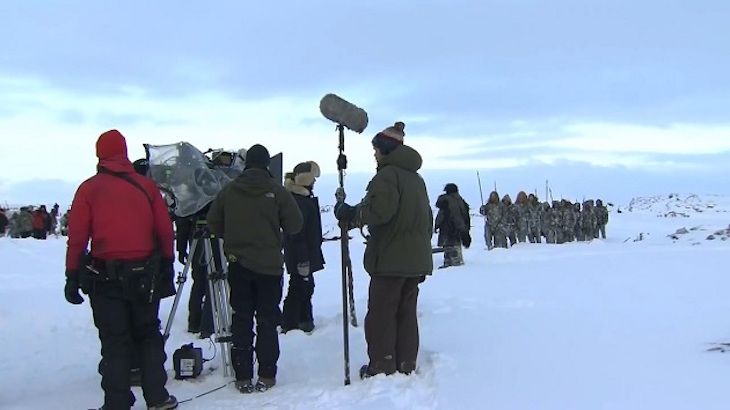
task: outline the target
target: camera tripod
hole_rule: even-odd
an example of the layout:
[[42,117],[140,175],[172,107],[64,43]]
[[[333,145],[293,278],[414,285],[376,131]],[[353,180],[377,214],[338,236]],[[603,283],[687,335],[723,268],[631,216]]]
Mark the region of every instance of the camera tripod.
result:
[[205,297],[210,297],[213,318],[214,336],[214,341],[220,345],[222,363],[225,377],[233,374],[231,355],[231,334],[232,312],[229,302],[230,289],[227,280],[227,267],[221,239],[211,234],[204,221],[197,221],[194,229],[193,238],[188,257],[183,271],[178,273],[176,282],[178,286],[177,291],[166,325],[163,337],[165,341],[168,339],[174,318],[182,293],[182,289],[194,262],[196,249],[202,246],[207,275],[208,293]]

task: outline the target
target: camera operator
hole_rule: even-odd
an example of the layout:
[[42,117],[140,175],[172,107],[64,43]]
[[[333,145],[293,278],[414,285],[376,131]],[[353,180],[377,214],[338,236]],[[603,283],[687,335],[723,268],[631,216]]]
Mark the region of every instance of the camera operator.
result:
[[[275,385],[278,359],[280,353],[277,326],[281,324],[281,313],[279,306],[282,297],[283,267],[284,262],[282,252],[283,245],[282,230],[285,235],[298,232],[302,226],[302,215],[293,197],[272,175],[268,168],[271,160],[268,150],[261,145],[256,144],[247,151],[244,170],[235,180],[227,184],[218,194],[212,204],[207,219],[212,233],[223,238],[224,250],[228,260],[228,280],[230,287],[230,303],[233,310],[232,323],[232,361],[236,377],[235,387],[242,393],[267,390]],[[253,385],[253,354],[255,350],[258,363],[258,381]],[[256,319],[256,339],[254,348],[254,334],[253,329],[254,315]]]
[[[190,291],[188,307],[189,311],[187,332],[200,334],[200,338],[204,339],[213,334],[213,318],[211,301],[207,284],[207,266],[209,261],[206,262],[203,242],[198,242],[193,255],[188,255],[188,249],[192,242],[197,230],[206,228],[207,223],[206,216],[210,206],[207,206],[192,216],[183,218],[179,217],[175,219],[176,229],[176,242],[179,262],[184,265],[192,257],[191,263],[193,284]],[[211,247],[214,255],[220,254],[219,240],[211,240]]]
[[[134,350],[139,351],[142,376],[142,388],[148,409],[163,410],[177,408],[177,401],[165,388],[167,376],[164,366],[166,358],[158,315],[160,299],[174,294],[173,275],[173,229],[163,200],[153,181],[136,173],[127,156],[126,140],[116,129],[102,134],[97,141],[98,173],[81,184],[74,197],[68,220],[68,246],[66,258],[66,283],[64,291],[67,302],[80,305],[84,300],[79,293],[80,288],[89,296],[95,325],[98,329],[102,355],[105,365],[101,385],[105,395],[103,409],[131,409],[136,399],[130,388],[130,369]],[[93,257],[85,252],[90,239]]]

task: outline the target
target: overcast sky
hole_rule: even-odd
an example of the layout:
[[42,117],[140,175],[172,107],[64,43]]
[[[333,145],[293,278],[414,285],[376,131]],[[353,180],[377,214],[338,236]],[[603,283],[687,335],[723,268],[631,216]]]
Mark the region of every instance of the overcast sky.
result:
[[727,173],[730,154],[730,2],[723,0],[475,0],[250,2],[238,1],[37,1],[7,1],[0,3],[0,173],[0,187],[38,178],[52,178],[77,183],[94,173],[94,143],[101,132],[115,127],[128,137],[131,160],[143,155],[142,143],[163,144],[187,140],[200,148],[242,148],[261,142],[273,152],[284,151],[286,167],[308,159],[319,162],[325,172],[336,172],[337,140],[333,125],[317,109],[322,96],[331,91],[366,109],[371,123],[363,135],[347,133],[346,147],[351,172],[373,170],[371,136],[399,119],[406,123],[406,142],[422,152],[425,170],[449,169],[482,170],[512,168],[516,171],[571,164],[568,170],[601,168],[645,172],[705,173],[715,170]]

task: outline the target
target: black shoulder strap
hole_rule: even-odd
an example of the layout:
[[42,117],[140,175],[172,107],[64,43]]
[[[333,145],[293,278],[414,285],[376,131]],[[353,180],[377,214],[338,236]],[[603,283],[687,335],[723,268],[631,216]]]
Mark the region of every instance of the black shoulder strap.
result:
[[152,208],[153,201],[148,192],[144,188],[144,187],[131,177],[127,174],[123,173],[115,172],[102,167],[98,167],[98,172],[101,173],[106,174],[117,177],[126,181],[131,184],[144,193],[147,198]]

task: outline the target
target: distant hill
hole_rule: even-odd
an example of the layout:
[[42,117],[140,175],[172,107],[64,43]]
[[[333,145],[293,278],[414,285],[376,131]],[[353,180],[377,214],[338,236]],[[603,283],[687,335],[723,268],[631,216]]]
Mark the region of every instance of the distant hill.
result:
[[631,199],[628,205],[619,207],[621,212],[653,213],[660,217],[688,217],[698,214],[730,212],[730,197],[726,196],[670,193],[671,194],[645,197],[638,197]]

